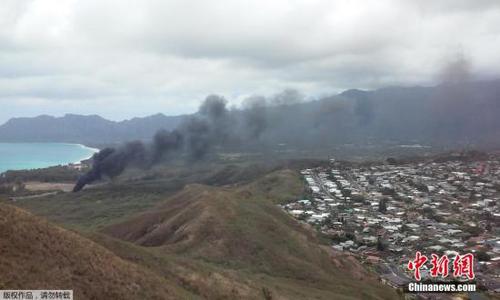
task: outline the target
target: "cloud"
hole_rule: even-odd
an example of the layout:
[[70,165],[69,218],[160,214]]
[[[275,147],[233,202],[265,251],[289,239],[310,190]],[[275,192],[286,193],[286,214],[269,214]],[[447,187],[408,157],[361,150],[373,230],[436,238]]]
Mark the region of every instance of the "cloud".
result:
[[486,1],[445,0],[441,1],[379,0],[358,1],[332,0],[257,1],[239,0],[206,1],[184,0],[4,0],[0,5],[0,104],[11,104],[0,115],[0,122],[11,116],[35,113],[34,109],[23,109],[31,99],[39,99],[35,107],[45,112],[99,113],[111,118],[119,119],[159,112],[174,114],[194,111],[202,98],[211,93],[223,94],[233,104],[250,95],[271,95],[287,88],[296,89],[309,96],[325,95],[349,88],[373,88],[396,84],[432,84],[439,76],[438,72],[457,54],[462,54],[468,59],[472,76],[497,77],[500,64],[496,54],[500,52],[500,4],[497,0]]

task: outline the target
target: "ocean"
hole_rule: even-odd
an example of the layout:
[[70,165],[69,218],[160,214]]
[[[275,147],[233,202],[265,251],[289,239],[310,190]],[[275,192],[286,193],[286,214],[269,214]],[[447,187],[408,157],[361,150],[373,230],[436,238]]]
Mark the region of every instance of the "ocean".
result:
[[98,150],[78,144],[58,143],[0,143],[0,173],[9,170],[14,170],[33,169],[59,165],[64,165],[77,162],[91,157]]

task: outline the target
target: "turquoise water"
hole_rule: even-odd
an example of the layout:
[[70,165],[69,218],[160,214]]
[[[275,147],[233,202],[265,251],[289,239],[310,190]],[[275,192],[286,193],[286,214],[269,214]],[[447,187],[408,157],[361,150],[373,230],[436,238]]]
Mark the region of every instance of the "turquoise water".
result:
[[63,165],[77,162],[90,157],[98,150],[77,144],[55,143],[0,143],[0,173],[1,173],[7,170],[16,170],[41,168],[58,165]]

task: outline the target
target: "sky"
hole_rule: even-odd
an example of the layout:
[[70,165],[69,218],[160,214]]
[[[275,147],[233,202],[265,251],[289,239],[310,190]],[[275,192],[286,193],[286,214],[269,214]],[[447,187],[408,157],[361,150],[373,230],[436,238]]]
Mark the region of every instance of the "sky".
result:
[[223,95],[232,106],[238,106],[248,97],[257,95],[271,96],[285,89],[295,89],[311,99],[340,92],[350,88],[374,89],[392,85],[432,85],[439,81],[440,70],[457,60],[466,61],[471,73],[480,78],[498,78],[500,68],[500,1],[492,0],[226,0],[1,0],[0,5],[0,124],[12,117],[33,116],[44,114],[60,116],[66,113],[95,114],[114,120],[120,120],[159,113],[174,115],[194,112],[202,100],[209,94]]

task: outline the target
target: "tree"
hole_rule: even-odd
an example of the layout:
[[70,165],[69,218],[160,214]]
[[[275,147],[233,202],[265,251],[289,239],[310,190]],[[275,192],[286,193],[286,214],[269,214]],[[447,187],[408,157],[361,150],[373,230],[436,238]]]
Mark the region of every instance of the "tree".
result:
[[474,236],[475,236],[479,235],[483,233],[483,229],[477,226],[465,226],[463,230],[469,233]]
[[361,203],[365,202],[365,197],[361,194],[354,194],[356,195],[351,195],[351,199],[355,202],[361,202]]
[[484,251],[481,250],[477,252],[476,256],[479,261],[489,261],[491,258],[489,254]]
[[379,236],[377,239],[377,250],[380,251],[384,251],[386,247],[382,240],[383,239]]
[[379,212],[384,213],[386,213],[387,209],[387,198],[382,198],[379,202]]
[[341,192],[344,198],[346,197],[350,197],[351,193],[351,190],[349,189],[345,189],[344,187]]
[[422,192],[429,192],[429,190],[427,186],[421,183],[417,183],[415,186],[417,190],[421,191]]
[[304,213],[302,213],[298,216],[298,220],[302,221],[306,221],[308,217],[308,215]]
[[382,192],[383,195],[388,195],[392,196],[396,194],[396,192],[394,188],[392,188],[384,187],[381,192]]
[[423,208],[423,213],[427,218],[434,219],[435,215],[435,211],[430,207],[429,208],[428,206]]

